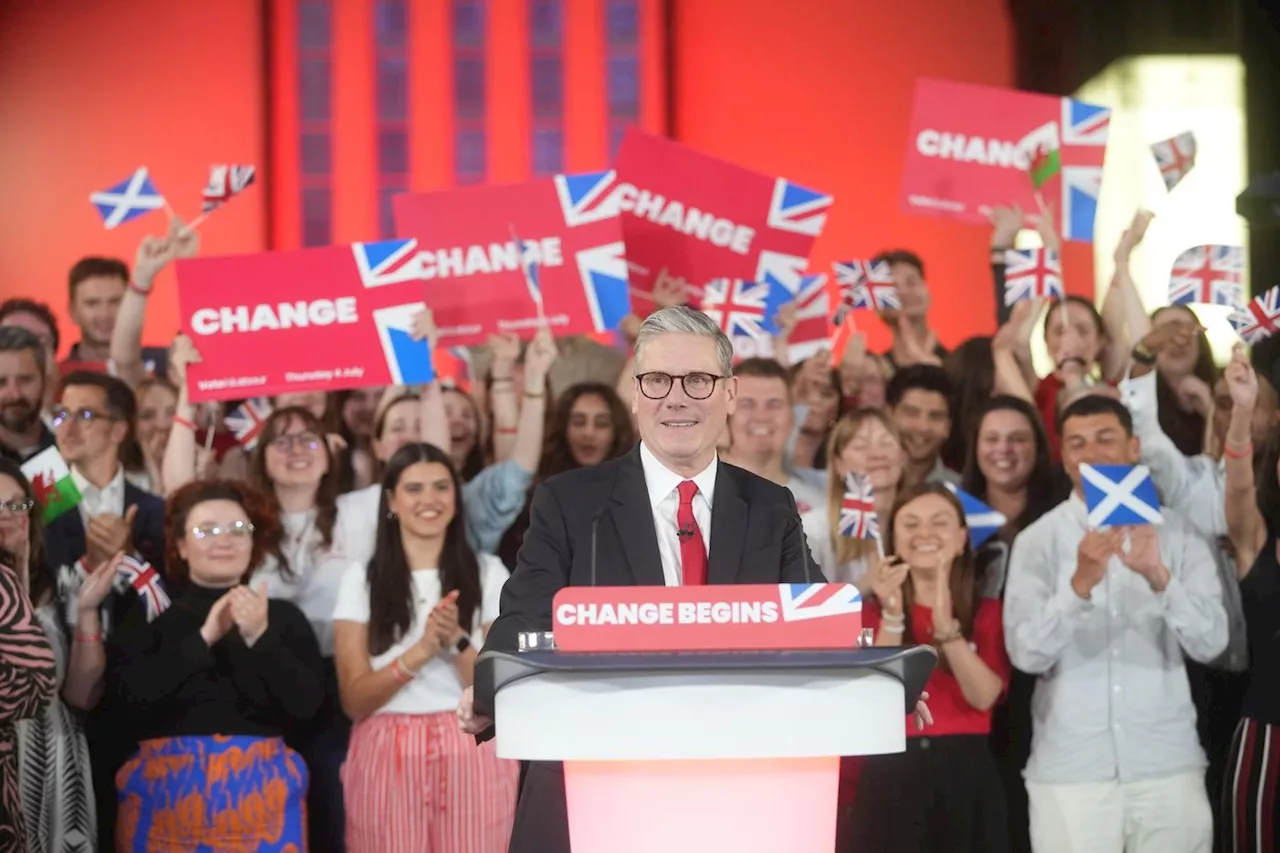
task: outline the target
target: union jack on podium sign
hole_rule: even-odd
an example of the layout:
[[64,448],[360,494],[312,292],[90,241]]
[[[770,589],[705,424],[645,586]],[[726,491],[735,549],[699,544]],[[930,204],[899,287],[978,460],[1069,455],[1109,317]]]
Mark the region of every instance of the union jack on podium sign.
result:
[[857,588],[851,584],[803,583],[799,584],[659,587],[566,587],[556,594],[553,604],[553,633],[558,650],[578,652],[720,651],[827,649],[856,649],[862,626],[862,603]]

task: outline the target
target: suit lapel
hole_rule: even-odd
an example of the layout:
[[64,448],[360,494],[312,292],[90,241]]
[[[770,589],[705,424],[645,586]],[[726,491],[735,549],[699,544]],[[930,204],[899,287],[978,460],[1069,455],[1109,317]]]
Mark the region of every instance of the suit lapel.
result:
[[612,498],[613,502],[610,513],[613,524],[623,548],[623,553],[637,585],[664,585],[665,581],[649,496],[637,445],[633,450],[620,460]]
[[731,584],[737,580],[747,530],[748,514],[748,505],[742,498],[738,488],[736,478],[730,466],[720,460],[717,469],[714,498],[711,517],[711,536],[707,578],[709,584]]

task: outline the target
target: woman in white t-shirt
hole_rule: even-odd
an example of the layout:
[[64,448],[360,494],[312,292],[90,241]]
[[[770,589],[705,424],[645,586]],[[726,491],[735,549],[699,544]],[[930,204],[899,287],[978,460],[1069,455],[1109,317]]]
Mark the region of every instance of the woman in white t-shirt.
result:
[[343,577],[334,616],[336,658],[343,709],[355,723],[343,775],[348,853],[505,853],[514,815],[518,770],[515,762],[498,759],[491,741],[479,746],[459,730],[455,710],[464,688],[472,684],[476,653],[486,629],[498,614],[499,593],[509,574],[494,555],[474,553],[467,543],[461,483],[447,453],[431,445],[416,443],[404,446],[389,459],[383,479],[374,555],[366,566],[352,565]]

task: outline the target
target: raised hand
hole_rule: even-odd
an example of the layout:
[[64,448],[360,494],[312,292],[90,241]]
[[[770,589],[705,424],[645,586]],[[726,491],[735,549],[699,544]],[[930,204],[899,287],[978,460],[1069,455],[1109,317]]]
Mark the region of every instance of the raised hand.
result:
[[1077,550],[1077,568],[1071,582],[1074,591],[1082,598],[1088,598],[1092,590],[1105,576],[1111,557],[1120,553],[1124,540],[1124,532],[1117,527],[1104,530],[1089,530],[1082,539]]
[[872,570],[871,588],[883,611],[898,612],[902,609],[901,588],[908,574],[908,565],[896,556],[889,556],[880,560]]
[[230,593],[231,598],[229,608],[232,620],[238,629],[246,645],[250,648],[258,641],[268,628],[268,619],[269,607],[267,582],[261,581],[256,590],[243,585],[233,588]]
[[1019,205],[1015,204],[1011,207],[998,206],[992,209],[989,218],[993,226],[991,245],[994,249],[1006,249],[1013,246],[1018,232],[1022,229],[1024,221],[1024,214]]
[[1142,242],[1148,227],[1155,215],[1149,211],[1139,209],[1130,224],[1122,234],[1114,254],[1114,259],[1117,264],[1127,264],[1132,253]]
[[1128,540],[1128,550],[1122,548],[1118,555],[1124,565],[1144,577],[1155,591],[1162,591],[1168,583],[1169,574],[1160,557],[1157,531],[1152,525],[1124,527]]
[[433,313],[429,307],[424,306],[421,310],[414,315],[412,319],[411,337],[416,340],[427,340],[432,348],[436,346],[438,335]]
[[95,613],[112,590],[115,576],[124,557],[124,552],[117,552],[115,556],[95,566],[87,566],[88,572],[77,593],[77,609],[79,613],[91,612]]
[[1255,371],[1249,362],[1244,344],[1237,344],[1233,349],[1232,358],[1225,370],[1224,375],[1233,405],[1247,411],[1252,411],[1256,406],[1258,394],[1258,381]]
[[542,326],[537,332],[526,350],[525,359],[526,390],[532,390],[536,393],[542,392],[547,374],[558,356],[558,351],[552,333],[548,327]]
[[179,389],[185,389],[187,369],[190,364],[200,363],[201,358],[193,343],[189,337],[183,334],[177,334],[170,348],[168,360],[169,378]]
[[778,331],[775,336],[778,340],[788,341],[798,322],[796,302],[792,301],[783,304],[776,310],[773,319]]
[[486,342],[492,352],[492,359],[490,371],[495,378],[510,378],[514,367],[518,359],[520,350],[520,342],[517,336],[510,334],[497,334],[489,336]]
[[1192,373],[1180,379],[1174,387],[1174,391],[1180,406],[1184,411],[1191,411],[1207,417],[1211,412],[1213,405],[1213,397],[1211,387],[1204,381]]

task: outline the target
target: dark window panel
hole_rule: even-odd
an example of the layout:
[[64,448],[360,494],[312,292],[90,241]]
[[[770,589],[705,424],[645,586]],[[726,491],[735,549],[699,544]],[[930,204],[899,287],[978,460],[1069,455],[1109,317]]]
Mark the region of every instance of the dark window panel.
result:
[[529,27],[532,42],[535,46],[548,47],[555,47],[561,44],[562,34],[561,3],[557,0],[532,0],[529,8],[530,12]]
[[408,86],[407,79],[407,61],[401,58],[379,59],[377,66],[377,116],[379,121],[404,121],[407,117]]
[[331,142],[328,133],[303,133],[301,137],[301,174],[313,176],[331,174]]
[[379,191],[379,212],[380,234],[381,238],[386,239],[396,236],[393,211],[393,197],[405,191],[406,187],[397,184],[393,186],[383,186]]
[[631,0],[614,0],[607,4],[606,23],[608,41],[612,44],[635,44],[638,40],[639,21],[637,4]]
[[311,59],[300,62],[299,91],[301,121],[329,121],[331,112],[331,62],[327,59]]
[[331,194],[329,189],[312,188],[302,190],[302,240],[304,246],[325,246],[331,244]]
[[374,8],[375,42],[379,48],[398,48],[405,46],[407,27],[407,12],[405,0],[376,0]]
[[381,175],[401,175],[409,172],[408,135],[403,131],[381,131],[378,136],[378,170]]
[[557,57],[535,58],[532,63],[532,82],[533,115],[537,118],[550,118],[559,117],[562,113],[563,86],[562,81],[563,76],[561,60]]
[[608,67],[607,95],[610,115],[616,117],[637,117],[639,110],[639,73],[638,62],[635,57],[614,57],[609,60]]
[[458,118],[476,118],[484,115],[484,104],[485,94],[483,61],[478,59],[458,59],[454,65],[455,111]]
[[533,141],[533,171],[535,175],[546,176],[560,173],[563,169],[563,133],[557,129],[541,129],[534,132]]
[[454,0],[453,7],[453,41],[455,46],[477,46],[482,44],[484,39],[484,8],[482,3],[474,0]]
[[485,176],[486,156],[485,148],[486,144],[485,134],[481,131],[467,130],[457,132],[455,139],[455,176],[459,184],[468,184],[482,182]]
[[331,46],[331,3],[327,0],[301,0],[297,4],[298,46],[301,51],[316,50],[328,50]]
[[627,124],[615,123],[610,126],[608,145],[608,155],[610,162],[615,158],[621,145],[627,129]]

